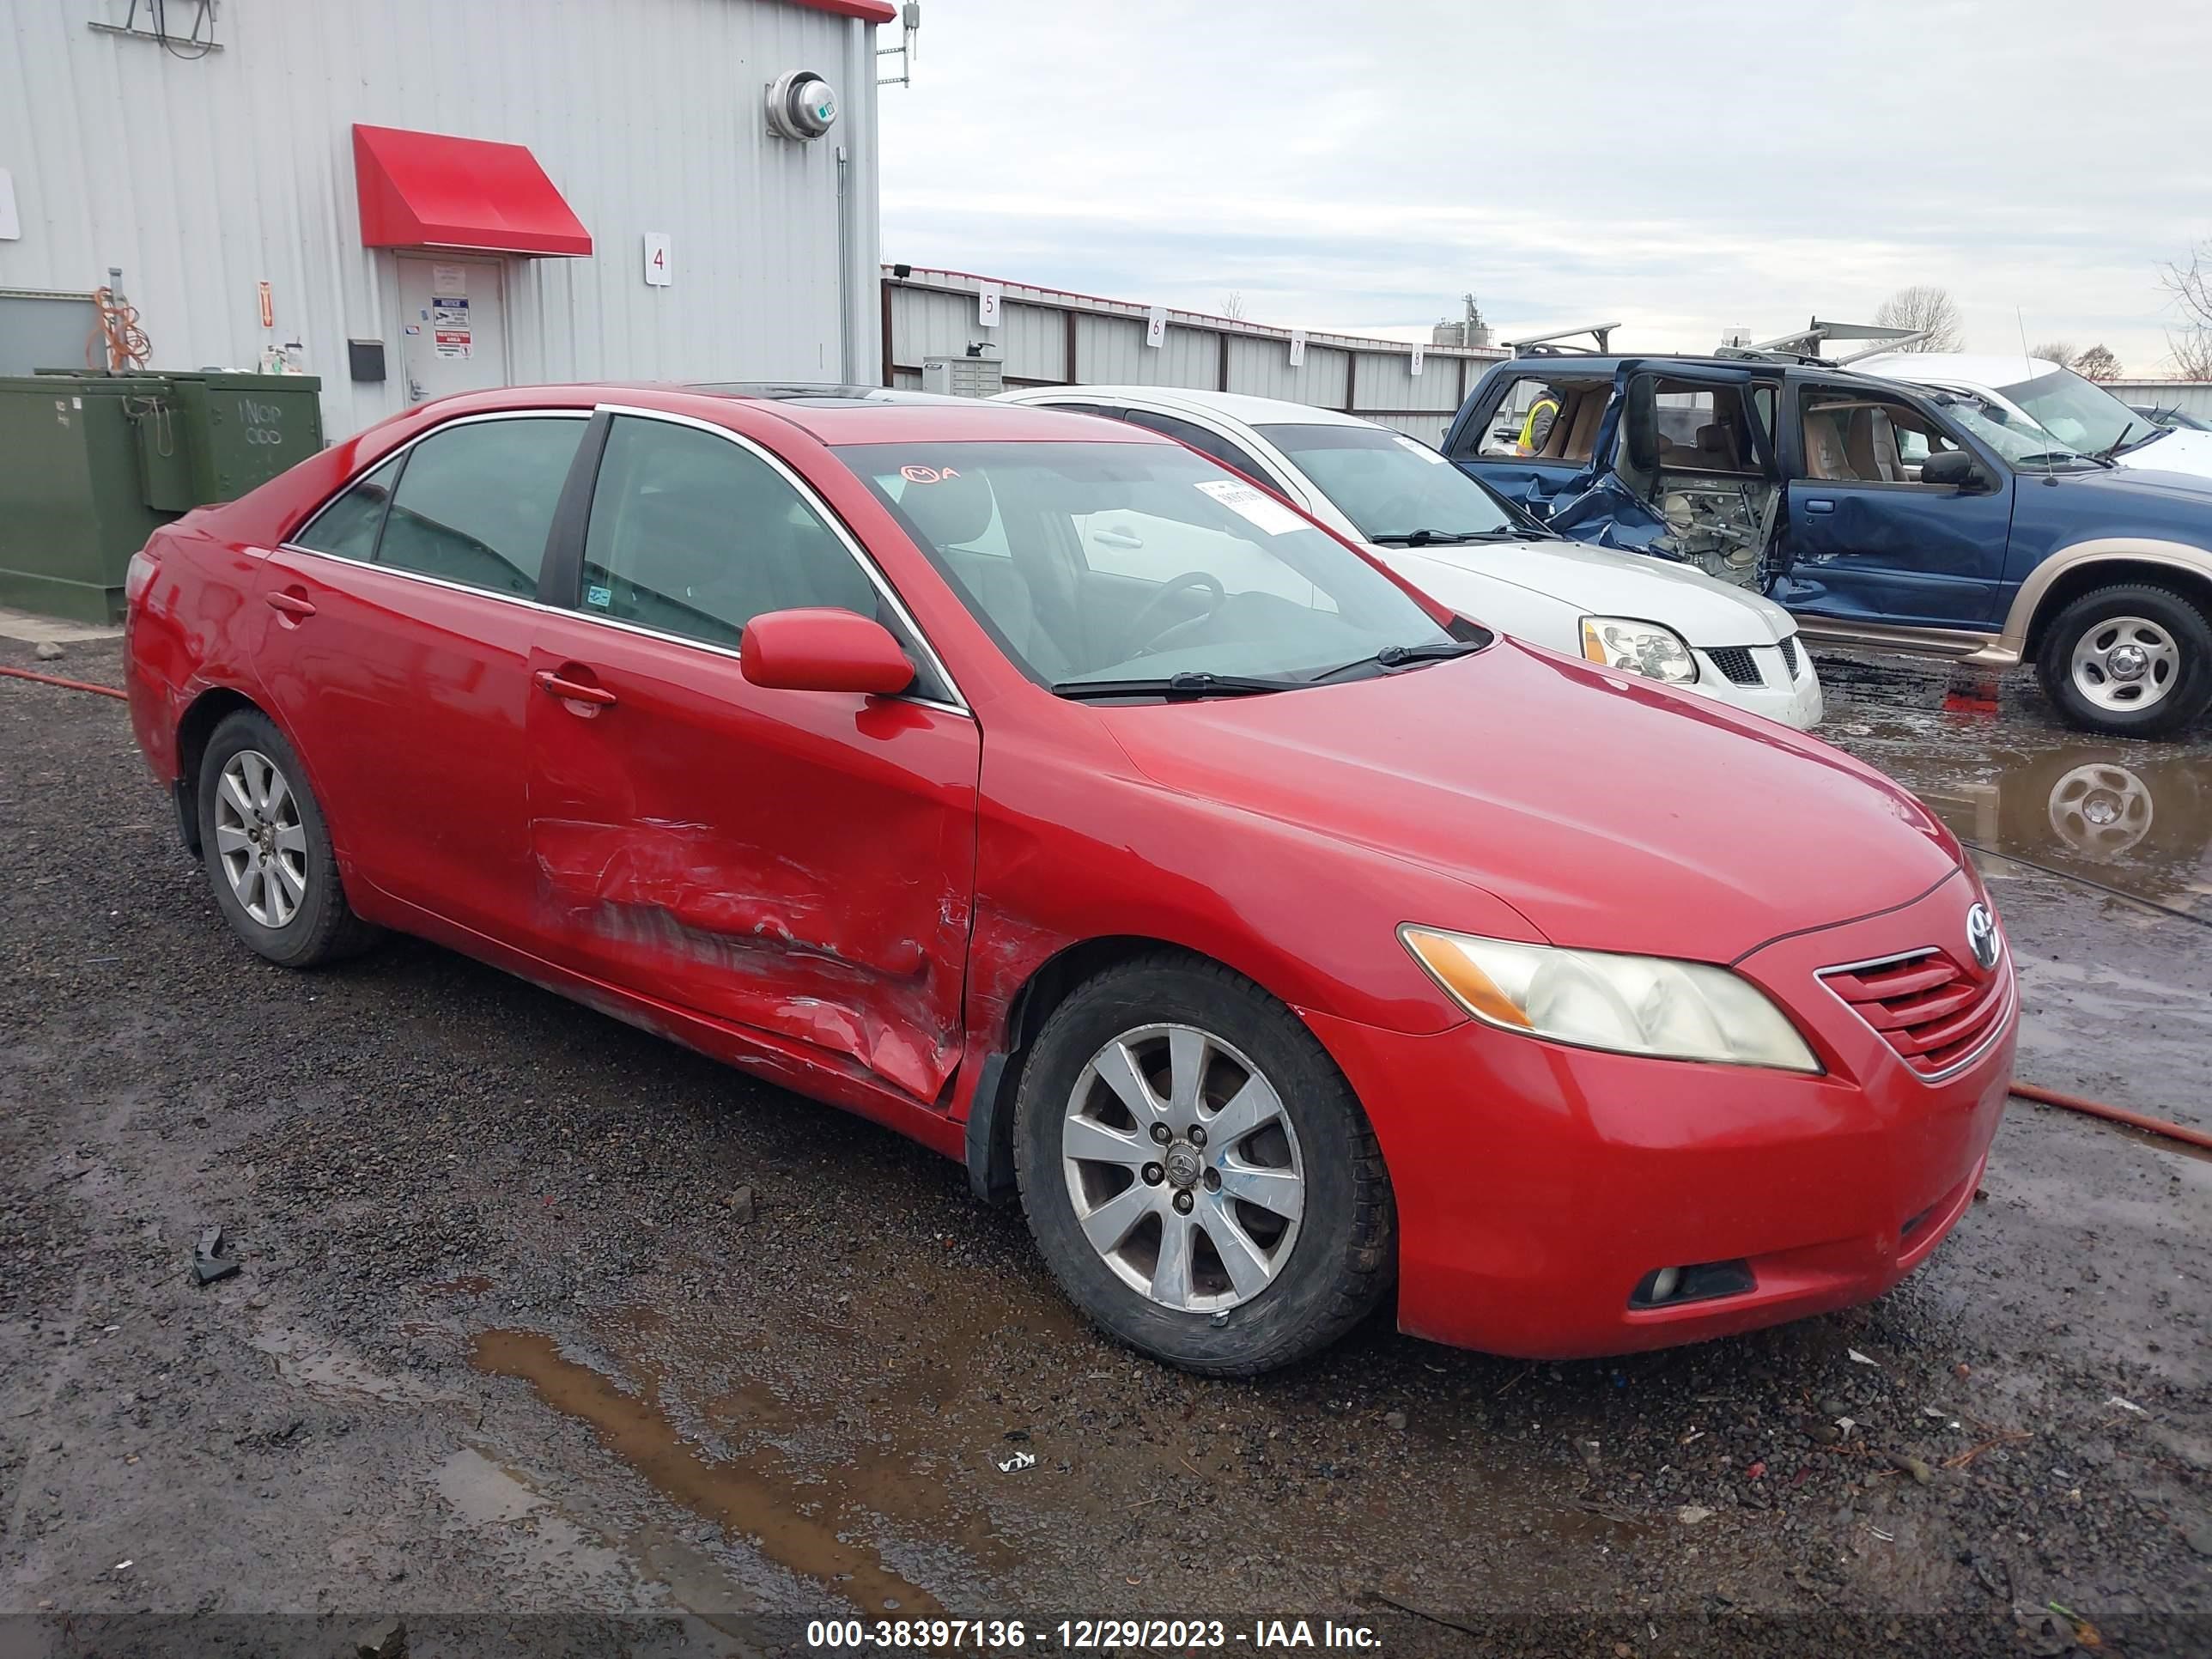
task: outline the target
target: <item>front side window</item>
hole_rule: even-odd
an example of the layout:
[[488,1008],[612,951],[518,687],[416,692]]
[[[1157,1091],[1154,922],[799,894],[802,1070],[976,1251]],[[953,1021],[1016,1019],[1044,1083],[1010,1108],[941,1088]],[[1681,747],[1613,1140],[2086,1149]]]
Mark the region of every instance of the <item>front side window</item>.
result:
[[1404,434],[1370,426],[1282,423],[1255,428],[1352,522],[1365,540],[1380,543],[1504,538],[1517,534],[1507,513],[1486,490],[1440,454]]
[[292,539],[295,545],[363,562],[372,561],[394,485],[404,455],[392,458],[364,475],[325,507],[303,531]]
[[377,563],[499,593],[535,596],[546,542],[562,489],[586,423],[581,417],[513,417],[465,422],[432,433],[408,450],[376,548]]
[[749,621],[763,613],[800,607],[845,608],[881,620],[877,590],[844,544],[787,479],[760,455],[714,433],[674,422],[617,416],[610,431],[593,495],[584,555],[582,609],[691,640],[735,649]]
[[1271,485],[1274,481],[1253,457],[1228,440],[1196,423],[1175,416],[1148,410],[1130,410],[1125,417],[1131,423],[1176,439],[1235,471]]
[[1931,454],[1959,449],[1960,446],[1937,422],[1911,405],[1848,391],[1808,388],[1801,396],[1802,453],[1808,477],[1826,482],[1921,485],[1921,468]]
[[[1419,652],[1462,648],[1413,599],[1366,561],[1261,489],[1191,451],[1159,443],[1072,442],[881,444],[842,447],[837,453],[896,515],[979,622],[1031,678],[1061,690],[1086,681],[1163,680],[1179,675],[1242,676],[1301,683],[1397,647]],[[1004,557],[979,557],[981,538],[994,528],[1006,550]]]

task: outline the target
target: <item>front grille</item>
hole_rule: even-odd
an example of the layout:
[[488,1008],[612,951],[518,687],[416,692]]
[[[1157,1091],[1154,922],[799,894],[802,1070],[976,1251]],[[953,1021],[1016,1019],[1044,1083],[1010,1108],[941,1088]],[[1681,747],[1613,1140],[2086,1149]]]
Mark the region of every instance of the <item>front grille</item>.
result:
[[1941,951],[1932,949],[1875,963],[1826,970],[1820,976],[1922,1077],[1939,1078],[1973,1057],[1992,1036],[2007,1011],[2008,975],[2001,969],[1984,975],[1966,968]]
[[1800,672],[1798,644],[1796,635],[1784,635],[1780,643],[1780,647],[1789,678],[1793,683]]
[[1723,675],[1733,683],[1741,685],[1756,685],[1762,683],[1762,678],[1752,651],[1746,647],[1710,647],[1706,653]]

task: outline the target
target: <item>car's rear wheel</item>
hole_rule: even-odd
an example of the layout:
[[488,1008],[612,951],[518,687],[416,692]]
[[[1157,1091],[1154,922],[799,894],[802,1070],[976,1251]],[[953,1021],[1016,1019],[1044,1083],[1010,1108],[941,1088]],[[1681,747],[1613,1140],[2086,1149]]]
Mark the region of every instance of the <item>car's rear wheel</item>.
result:
[[2163,736],[2194,722],[2212,702],[2212,628],[2198,608],[2179,594],[2155,586],[2124,583],[2098,590],[2070,602],[2047,629],[2037,665],[2043,689],[2069,723],[2094,732],[2142,737]]
[[1015,1112],[1016,1170],[1030,1229],[1052,1272],[1071,1299],[1109,1334],[1167,1363],[1210,1375],[1249,1375],[1293,1362],[1330,1343],[1365,1315],[1389,1286],[1395,1268],[1395,1206],[1376,1139],[1348,1085],[1312,1034],[1282,1005],[1220,965],[1180,955],[1156,955],[1116,965],[1076,989],[1048,1019],[1024,1068]]
[[273,723],[258,711],[241,710],[225,718],[212,733],[202,759],[197,792],[202,854],[219,906],[238,935],[261,956],[282,965],[303,969],[355,953],[373,941],[376,933],[354,915],[345,898],[326,826],[296,755]]

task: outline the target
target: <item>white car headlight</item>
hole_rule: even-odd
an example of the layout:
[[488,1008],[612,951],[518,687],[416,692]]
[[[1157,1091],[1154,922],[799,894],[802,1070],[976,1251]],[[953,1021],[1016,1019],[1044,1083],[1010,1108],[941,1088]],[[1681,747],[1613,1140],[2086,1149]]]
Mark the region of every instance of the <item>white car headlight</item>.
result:
[[1685,641],[1673,630],[1656,623],[1621,617],[1587,617],[1581,621],[1582,653],[1588,661],[1672,684],[1694,684],[1699,677],[1698,666]]
[[1598,952],[1498,940],[1410,926],[1399,929],[1401,941],[1441,987],[1474,1017],[1493,1026],[1588,1048],[1656,1057],[1712,1061],[1817,1073],[1824,1069],[1791,1022],[1765,994],[1742,976],[1717,965],[1658,957]]

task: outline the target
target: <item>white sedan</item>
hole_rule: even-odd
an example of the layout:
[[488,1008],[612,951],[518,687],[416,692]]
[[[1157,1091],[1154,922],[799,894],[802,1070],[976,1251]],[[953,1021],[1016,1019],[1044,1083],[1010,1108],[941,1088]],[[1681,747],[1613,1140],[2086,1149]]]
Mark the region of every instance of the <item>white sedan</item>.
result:
[[2094,382],[2053,361],[2025,356],[1900,352],[1857,359],[1850,365],[1856,371],[1933,390],[1957,392],[1996,406],[2014,425],[2045,429],[2069,448],[2111,460],[2119,467],[2212,477],[2212,433],[2163,426]]
[[[1469,617],[1531,642],[1683,688],[1803,731],[1819,720],[1823,702],[1816,671],[1788,611],[1759,595],[1688,568],[1557,538],[1516,514],[1435,451],[1407,435],[1348,415],[1296,403],[1178,387],[1088,386],[1020,389],[1000,399],[1120,419],[1171,435],[1273,489],[1344,536],[1363,544],[1408,581]],[[1093,568],[1142,561],[1145,526],[1127,511],[1097,514],[1083,532]]]

